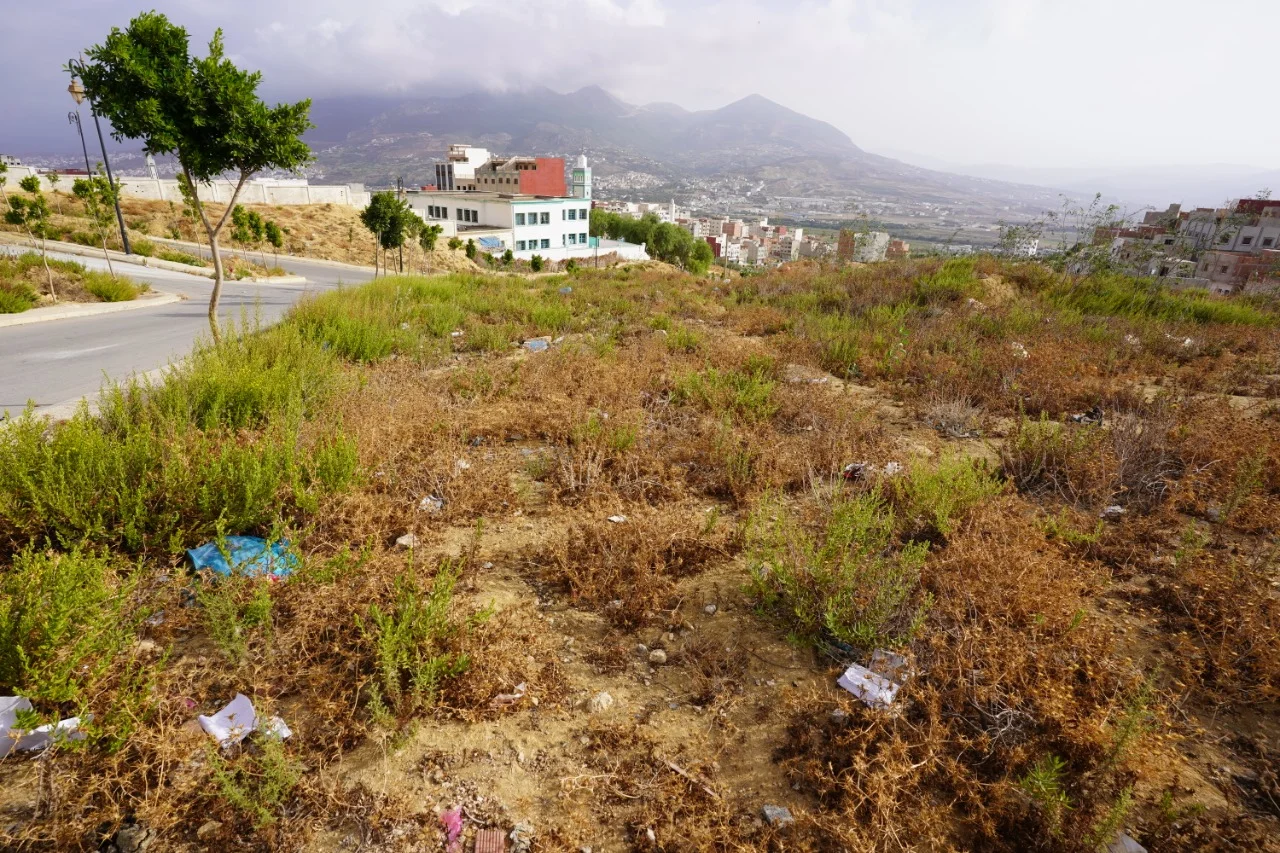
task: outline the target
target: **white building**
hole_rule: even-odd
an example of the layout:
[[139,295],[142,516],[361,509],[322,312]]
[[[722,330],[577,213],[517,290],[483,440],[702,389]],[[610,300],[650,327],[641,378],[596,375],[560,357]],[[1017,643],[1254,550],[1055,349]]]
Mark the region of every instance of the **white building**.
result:
[[459,190],[459,182],[474,183],[476,169],[488,163],[492,159],[489,150],[464,144],[450,144],[446,162],[435,164],[435,185],[438,190],[443,192]]
[[535,254],[552,261],[590,258],[597,254],[615,253],[628,260],[648,260],[644,247],[618,241],[594,240],[589,236],[591,173],[585,157],[579,157],[574,172],[575,196],[558,197],[479,191],[408,191],[406,200],[410,207],[428,223],[441,225],[443,238],[475,239],[483,250],[500,253],[510,249],[516,258],[530,260]]

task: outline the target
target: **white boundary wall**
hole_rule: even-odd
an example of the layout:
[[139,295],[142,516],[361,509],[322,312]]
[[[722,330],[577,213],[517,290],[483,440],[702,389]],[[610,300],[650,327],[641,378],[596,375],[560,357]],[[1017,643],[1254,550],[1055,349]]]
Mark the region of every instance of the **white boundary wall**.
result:
[[[371,195],[362,184],[334,185],[310,185],[304,180],[283,180],[262,179],[245,183],[237,202],[246,204],[279,205],[339,204],[362,208],[368,205]],[[182,198],[176,179],[153,179],[148,177],[118,176],[117,180],[122,198],[131,198],[168,201],[181,204]],[[230,181],[219,180],[199,187],[199,195],[202,200],[225,203],[230,199],[235,185]],[[42,180],[42,186],[47,191],[52,189],[46,174],[28,166],[9,166],[7,188],[15,189],[19,180],[36,173]],[[60,176],[59,191],[69,193],[77,175],[67,174]]]

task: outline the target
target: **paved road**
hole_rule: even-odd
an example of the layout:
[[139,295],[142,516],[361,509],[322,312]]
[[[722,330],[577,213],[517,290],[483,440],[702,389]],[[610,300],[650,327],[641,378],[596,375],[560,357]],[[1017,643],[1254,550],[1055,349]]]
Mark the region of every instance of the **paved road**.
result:
[[[0,328],[0,412],[18,413],[31,400],[41,409],[66,410],[67,405],[98,391],[104,379],[119,380],[166,366],[188,354],[197,339],[208,335],[207,308],[211,279],[164,270],[117,264],[116,269],[157,289],[189,296],[184,302],[105,315]],[[283,258],[279,264],[288,271],[308,278],[306,285],[224,283],[220,312],[225,322],[238,321],[243,311],[265,323],[277,322],[286,309],[306,293],[371,279],[372,273]],[[52,257],[77,261],[92,269],[106,269],[104,260],[50,253]]]

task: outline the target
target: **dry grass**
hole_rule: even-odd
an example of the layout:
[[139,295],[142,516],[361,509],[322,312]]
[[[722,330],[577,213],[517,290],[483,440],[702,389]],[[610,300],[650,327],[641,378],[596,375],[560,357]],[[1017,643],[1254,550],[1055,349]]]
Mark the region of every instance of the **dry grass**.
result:
[[[164,849],[440,849],[439,810],[461,806],[471,828],[533,823],[537,850],[1093,850],[1121,826],[1152,850],[1277,850],[1280,822],[1274,773],[1280,650],[1274,537],[1280,509],[1280,446],[1266,408],[1277,404],[1280,349],[1265,316],[1153,299],[1140,314],[1108,307],[1119,285],[1093,282],[1078,294],[1050,270],[980,258],[971,263],[882,264],[838,272],[815,263],[717,285],[654,269],[610,271],[528,282],[474,276],[383,282],[298,309],[293,344],[326,371],[325,395],[280,428],[306,449],[330,430],[354,447],[359,472],[336,489],[284,494],[251,532],[288,535],[301,567],[284,583],[207,586],[180,566],[194,528],[169,520],[166,542],[109,539],[122,554],[103,589],[122,590],[123,653],[104,657],[79,701],[40,700],[42,714],[93,714],[87,742],[0,763],[0,844],[17,849],[93,849],[127,822],[155,832]],[[806,641],[784,593],[759,612],[749,590],[752,528],[789,529],[838,548],[811,565],[845,567],[822,587],[855,602],[876,596],[856,569],[912,548],[911,631],[893,632],[912,672],[891,712],[869,709],[833,685],[844,665],[867,657],[856,645]],[[240,692],[294,727],[282,750],[255,738],[221,756],[190,723]],[[863,560],[840,559],[853,540],[813,534],[833,510],[873,496],[884,531]],[[10,522],[31,515],[16,490],[0,494],[5,551],[63,552],[74,538],[74,517],[53,538]],[[227,425],[218,410],[185,428],[188,441],[231,450],[262,439],[259,420]],[[437,659],[450,666],[410,703],[386,691]],[[400,614],[398,646],[370,628],[380,615]],[[762,821],[763,804],[787,806],[796,822],[775,828]],[[558,340],[547,352],[528,353],[518,343],[542,334]],[[1097,405],[1106,414],[1100,426],[1070,420]],[[841,476],[849,462],[868,462],[876,473]]]

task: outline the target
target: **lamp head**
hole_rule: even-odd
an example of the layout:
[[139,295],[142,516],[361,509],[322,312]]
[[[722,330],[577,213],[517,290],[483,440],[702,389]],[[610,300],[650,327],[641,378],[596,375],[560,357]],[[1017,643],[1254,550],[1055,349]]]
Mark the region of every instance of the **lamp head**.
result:
[[77,80],[73,79],[71,83],[68,87],[68,91],[75,101],[78,106],[85,100],[86,95],[86,91],[81,83]]

